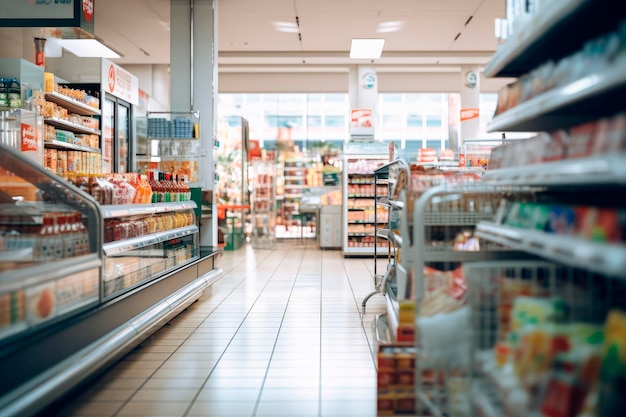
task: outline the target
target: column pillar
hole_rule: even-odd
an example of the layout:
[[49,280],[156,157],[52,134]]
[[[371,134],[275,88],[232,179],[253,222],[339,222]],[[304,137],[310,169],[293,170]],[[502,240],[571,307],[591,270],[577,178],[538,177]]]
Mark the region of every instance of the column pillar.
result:
[[[373,130],[372,134],[375,134],[378,123],[378,78],[374,67],[366,65],[351,65],[349,71],[349,100],[351,109],[367,109],[371,110],[371,119]],[[351,135],[353,130],[351,127]]]
[[[200,115],[200,137],[199,186],[202,190],[212,190],[213,196],[215,191],[213,151],[214,138],[216,134],[217,72],[217,0],[171,0],[170,45],[170,111],[198,111]],[[205,220],[201,222],[200,238],[202,246],[217,246],[217,211],[214,206],[214,215],[210,222]]]
[[459,144],[459,149],[463,146],[465,139],[472,139],[477,138],[479,131],[479,111],[480,81],[479,68],[476,66],[463,66],[461,69],[461,80],[460,92],[461,110]]

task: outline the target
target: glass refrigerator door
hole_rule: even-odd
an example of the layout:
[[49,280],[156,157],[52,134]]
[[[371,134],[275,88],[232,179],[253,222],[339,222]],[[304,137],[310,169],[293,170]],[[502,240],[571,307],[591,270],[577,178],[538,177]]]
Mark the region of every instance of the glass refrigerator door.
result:
[[103,101],[102,108],[102,124],[103,146],[103,154],[102,158],[103,168],[103,172],[114,172],[114,162],[113,158],[114,144],[115,109],[115,102],[107,98]]
[[116,131],[117,135],[116,146],[116,159],[117,171],[115,172],[124,173],[128,172],[131,168],[130,159],[131,154],[130,149],[130,107],[122,103],[117,103],[117,113],[116,117],[117,127]]

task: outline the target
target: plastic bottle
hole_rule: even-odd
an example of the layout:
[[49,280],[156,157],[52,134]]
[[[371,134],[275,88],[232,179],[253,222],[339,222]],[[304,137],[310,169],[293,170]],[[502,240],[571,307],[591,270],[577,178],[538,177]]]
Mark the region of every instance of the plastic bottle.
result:
[[12,78],[8,83],[8,97],[9,107],[14,108],[22,108],[21,93],[21,89],[20,84],[17,78]]
[[0,107],[9,107],[8,88],[8,82],[5,78],[0,78]]

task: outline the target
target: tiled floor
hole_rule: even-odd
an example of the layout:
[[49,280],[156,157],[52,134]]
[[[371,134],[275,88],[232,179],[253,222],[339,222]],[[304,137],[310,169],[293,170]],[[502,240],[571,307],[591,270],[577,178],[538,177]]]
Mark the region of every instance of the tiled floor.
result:
[[367,417],[376,415],[376,372],[373,358],[374,344],[371,324],[375,314],[384,312],[384,299],[379,295],[369,300],[366,315],[361,315],[361,301],[373,288],[372,278],[373,259],[344,259],[339,251],[320,251],[312,240],[278,244],[277,250],[254,250],[249,246],[233,252],[226,251],[220,263],[226,274],[206,292],[204,297],[147,340],[140,349],[132,352],[56,415],[65,416],[140,416],[163,417],[198,416],[238,417],[267,416]]

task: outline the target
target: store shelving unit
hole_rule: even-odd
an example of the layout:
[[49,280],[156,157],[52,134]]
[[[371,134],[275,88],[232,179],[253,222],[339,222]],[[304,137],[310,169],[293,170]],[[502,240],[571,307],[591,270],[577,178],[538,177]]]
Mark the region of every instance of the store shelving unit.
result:
[[276,165],[274,161],[254,160],[252,162],[253,175],[252,180],[253,186],[251,200],[252,242],[253,246],[257,248],[265,248],[274,249],[276,242],[275,236],[276,214]]
[[[550,391],[564,374],[559,360],[566,358],[567,365],[576,369],[586,363],[577,348],[596,348],[601,364],[608,345],[594,345],[589,341],[571,340],[563,356],[549,350],[533,350],[533,358],[543,357],[542,364],[519,362],[528,349],[536,348],[533,337],[552,337],[549,332],[541,333],[541,325],[551,325],[550,318],[540,318],[536,323],[540,327],[523,327],[523,337],[510,321],[521,320],[516,326],[524,326],[522,313],[513,311],[518,296],[532,297],[533,301],[558,300],[566,312],[558,320],[560,326],[582,326],[583,331],[604,332],[608,341],[611,329],[603,326],[612,310],[625,310],[626,276],[626,248],[623,237],[618,241],[586,231],[585,227],[603,227],[584,215],[602,209],[608,217],[624,207],[625,167],[626,158],[622,151],[607,155],[599,155],[488,171],[484,178],[485,185],[504,190],[520,187],[530,192],[529,196],[504,194],[508,204],[502,204],[491,220],[485,218],[477,224],[476,231],[482,242],[494,243],[536,257],[531,260],[492,260],[464,265],[468,286],[468,307],[471,311],[471,346],[462,377],[467,383],[464,394],[470,406],[464,409],[478,415],[540,415],[547,410],[566,406],[559,411],[578,415],[583,412]],[[626,16],[626,6],[617,2],[571,0],[547,4],[534,21],[502,45],[485,71],[490,76],[516,76],[528,73],[549,59],[557,60],[579,50],[587,40],[614,29]],[[621,58],[602,71],[589,73],[563,87],[544,93],[494,118],[489,130],[554,131],[611,116],[626,109],[622,102],[613,101],[626,89],[626,61]],[[611,400],[619,397],[623,377],[623,360],[599,365],[605,370],[608,365],[613,371],[587,375],[585,384],[602,387],[592,407],[605,415],[620,415]],[[542,228],[540,217],[535,217],[532,224],[511,222],[509,207],[529,202],[550,212],[550,222],[560,219],[559,214],[569,210],[575,223],[550,223]],[[466,415],[452,410],[451,390],[437,394],[421,393],[434,406],[434,414]],[[577,393],[579,406],[585,404],[590,390],[584,388]],[[515,351],[515,360],[497,355],[506,347]],[[588,27],[580,24],[595,19],[598,15],[604,17]],[[579,376],[573,372],[569,384],[577,385]],[[511,360],[516,361],[513,372],[507,372]],[[512,397],[525,398],[522,403],[511,402]],[[534,395],[547,391],[546,397]]]
[[387,254],[389,247],[389,242],[385,239],[378,239],[376,229],[388,227],[388,207],[377,203],[377,194],[388,195],[388,183],[386,179],[380,182],[376,179],[375,170],[388,162],[388,158],[377,155],[345,155],[343,175],[343,215],[344,235],[342,248],[344,256],[373,256]]
[[601,117],[623,109],[619,100],[626,91],[626,75],[623,70],[625,59],[620,63],[611,66],[602,71],[590,74],[569,84],[542,93],[495,117],[488,127],[490,131],[553,131],[574,126],[590,120],[596,120]]
[[[96,166],[100,161],[102,154],[101,131],[102,130],[56,117],[44,117],[43,120],[45,125],[78,134],[96,135],[98,148],[61,141],[52,139],[45,136],[44,148],[52,150],[53,148],[57,152],[79,152],[83,154],[96,155],[98,159],[89,163],[92,165],[86,166],[78,165],[67,168],[79,169],[84,172],[90,170],[94,173],[101,173],[101,167]],[[98,119],[101,115],[101,110],[70,97],[56,92],[45,92],[44,97],[47,102],[51,102],[67,110],[68,114],[74,114],[88,117],[92,119]],[[63,159],[78,159],[76,155],[74,158],[60,158]],[[57,172],[63,175],[66,173],[57,170]],[[56,153],[50,156],[55,157]]]
[[[556,59],[566,56],[579,49],[584,41],[603,32],[612,25],[619,22],[620,14],[613,12],[620,7],[617,3],[603,0],[599,1],[591,0],[565,0],[558,2],[551,2],[542,7],[541,13],[537,14],[504,43],[500,45],[495,54],[485,68],[485,77],[518,77],[537,67],[550,59]],[[560,45],[558,50],[552,46],[556,44]]]
[[[376,209],[374,215],[374,233],[376,244],[374,248],[374,284],[375,290],[364,298],[361,305],[365,309],[367,301],[376,294],[380,293],[386,297],[386,301],[390,307],[386,318],[389,323],[389,328],[397,329],[397,301],[395,291],[397,268],[395,256],[403,247],[403,241],[399,227],[401,222],[400,218],[405,202],[399,201],[400,191],[396,196],[394,186],[400,176],[408,181],[409,175],[409,166],[403,159],[396,159],[380,167],[374,171],[374,202]],[[384,273],[379,273],[379,255],[387,255],[388,259]],[[379,253],[378,240],[382,240],[387,246],[387,250],[383,253]],[[385,217],[380,222],[378,218],[379,208],[385,213]],[[384,194],[378,192],[380,188],[386,190]]]
[[141,172],[146,172],[150,170],[155,170],[170,173],[184,179],[192,186],[198,183],[199,179],[200,142],[197,136],[197,131],[200,121],[199,112],[147,112],[147,133],[149,145],[148,155],[136,158],[137,169]]

